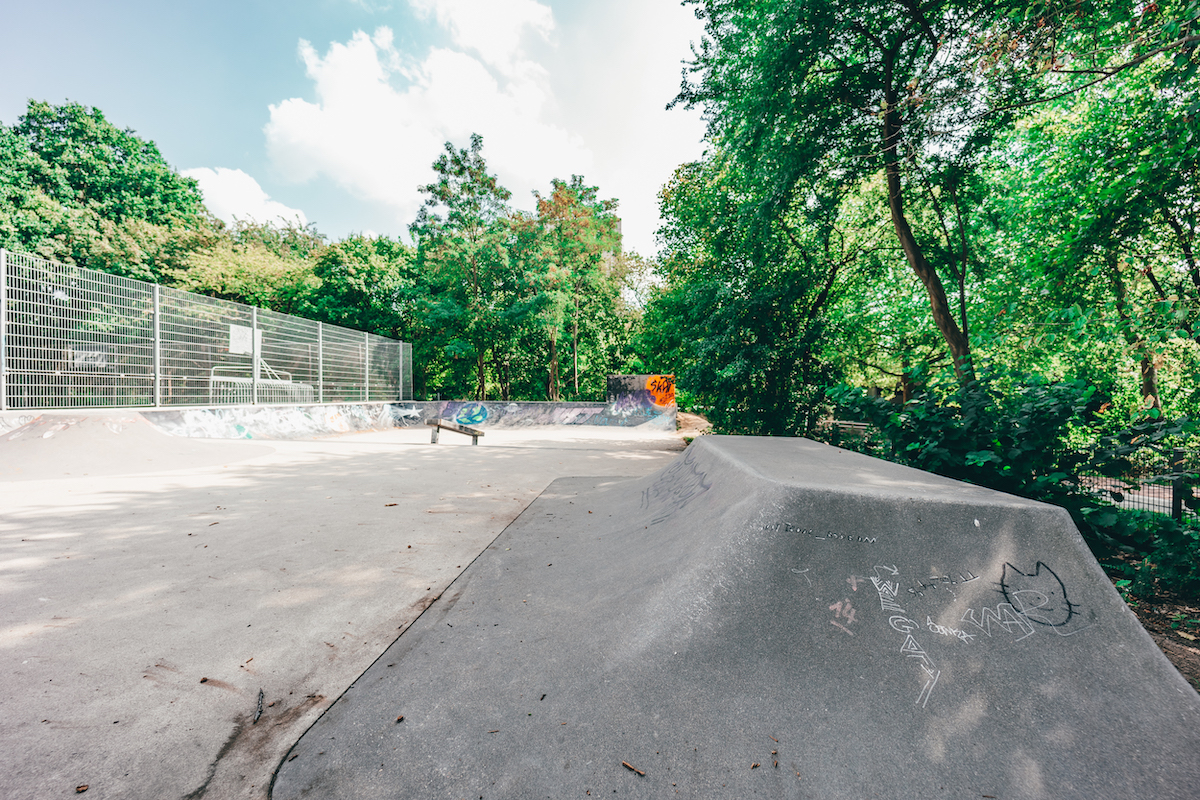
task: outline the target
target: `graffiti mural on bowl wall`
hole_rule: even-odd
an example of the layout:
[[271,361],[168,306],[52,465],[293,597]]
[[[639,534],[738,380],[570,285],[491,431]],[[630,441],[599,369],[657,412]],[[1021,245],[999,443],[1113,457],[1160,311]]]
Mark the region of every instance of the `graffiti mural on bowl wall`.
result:
[[662,407],[675,406],[675,380],[673,375],[650,375],[647,379],[645,388],[650,394],[655,405]]
[[673,431],[676,425],[675,381],[674,375],[609,376],[608,399],[604,402],[571,401],[555,402],[533,401],[413,401],[396,404],[397,425],[419,425],[426,419],[447,419],[471,427],[520,427],[544,425],[579,425],[625,427],[646,425],[652,428]]
[[653,374],[655,375],[620,375],[608,377],[608,415],[615,418],[630,419],[649,419],[669,414],[673,421],[676,412],[675,393],[675,379],[673,375]]
[[454,416],[454,421],[462,425],[471,426],[477,426],[487,421],[490,414],[488,406],[481,402],[463,404],[457,411]]

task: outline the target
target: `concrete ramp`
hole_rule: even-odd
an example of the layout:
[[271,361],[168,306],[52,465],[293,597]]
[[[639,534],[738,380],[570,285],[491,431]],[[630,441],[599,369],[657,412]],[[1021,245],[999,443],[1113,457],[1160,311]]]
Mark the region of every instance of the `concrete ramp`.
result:
[[671,466],[643,480],[561,479],[552,484],[355,683],[299,741],[277,769],[273,798],[779,797],[784,798],[1192,798],[1200,779],[1200,698],[1164,658],[1115,592],[1063,511],[796,438],[702,437]]
[[94,411],[48,412],[25,416],[8,416],[18,425],[0,430],[0,480],[38,480],[68,477],[120,475],[215,466],[271,453],[271,447],[259,445],[240,446],[175,437],[161,431],[137,411],[98,410]]

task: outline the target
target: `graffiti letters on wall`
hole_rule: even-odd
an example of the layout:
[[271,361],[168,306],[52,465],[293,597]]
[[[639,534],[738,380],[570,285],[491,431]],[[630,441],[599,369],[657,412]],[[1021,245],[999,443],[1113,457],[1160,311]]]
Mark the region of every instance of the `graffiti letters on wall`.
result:
[[676,418],[675,384],[674,375],[636,375],[632,376],[609,376],[608,381],[608,398],[606,402],[462,401],[419,401],[397,404],[399,424],[419,424],[425,419],[446,419],[471,427],[520,427],[540,425],[576,425],[630,427],[642,425],[674,431]]

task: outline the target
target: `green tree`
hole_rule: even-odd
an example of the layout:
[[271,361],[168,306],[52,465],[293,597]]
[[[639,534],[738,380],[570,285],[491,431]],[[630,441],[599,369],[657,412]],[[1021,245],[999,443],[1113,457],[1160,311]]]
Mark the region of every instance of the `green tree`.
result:
[[686,80],[676,102],[705,107],[709,122],[708,138],[742,166],[751,182],[764,188],[761,214],[774,220],[793,202],[799,184],[819,176],[854,182],[881,171],[886,179],[880,190],[887,205],[893,234],[908,264],[925,289],[933,321],[946,343],[961,381],[972,376],[968,338],[951,305],[940,273],[909,214],[910,198],[923,180],[940,188],[935,197],[950,197],[957,179],[989,141],[998,119],[972,120],[983,85],[973,67],[969,40],[978,30],[986,3],[955,0],[918,4],[871,3],[852,7],[787,0],[691,0],[708,33],[689,69],[696,82]]
[[580,349],[581,323],[592,309],[600,314],[614,306],[613,284],[603,266],[606,256],[618,255],[621,247],[620,220],[615,216],[616,200],[599,200],[597,187],[584,185],[583,176],[573,175],[570,182],[554,179],[548,196],[535,192],[538,220],[543,230],[553,262],[544,273],[548,301],[543,316],[549,334],[550,358],[548,386],[550,400],[559,400],[559,358],[557,344],[558,330],[569,316],[572,350],[572,383],[575,396],[580,393]]
[[457,149],[447,141],[444,152],[432,165],[438,179],[422,188],[427,198],[410,230],[417,242],[417,269],[430,275],[435,287],[426,307],[430,323],[445,343],[443,349],[452,366],[453,389],[467,389],[479,400],[488,398],[488,365],[503,327],[501,318],[510,298],[514,279],[506,247],[508,239],[507,202],[512,195],[487,170],[481,135],[473,134],[469,149]]
[[642,361],[658,360],[707,408],[714,423],[726,431],[783,434],[808,431],[821,402],[820,387],[833,378],[835,360],[827,350],[835,330],[830,314],[842,292],[854,283],[856,264],[879,246],[872,229],[846,224],[846,186],[810,180],[798,185],[791,203],[763,222],[764,190],[738,162],[716,155],[679,168],[661,194],[663,252],[660,269],[665,283],[647,306],[640,338]]
[[36,177],[39,187],[65,206],[93,209],[102,218],[118,223],[132,219],[168,226],[182,222],[197,224],[206,214],[196,180],[179,175],[164,159],[154,143],[138,137],[132,129],[119,129],[108,121],[100,110],[69,102],[59,106],[32,101],[14,129],[46,166]]
[[0,135],[0,191],[4,195],[0,210],[0,233],[6,246],[95,269],[160,282],[182,267],[188,253],[214,245],[220,225],[205,210],[196,182],[181,176],[168,165],[153,143],[110,124],[99,110],[72,103],[59,106],[31,101],[25,115]]
[[314,270],[316,259],[325,249],[324,237],[312,225],[263,223],[236,221],[213,245],[186,255],[183,267],[169,275],[178,288],[290,314],[304,314],[312,309],[318,287],[325,288],[322,301],[334,285],[325,286]]
[[1007,139],[1004,156],[991,177],[998,214],[1007,220],[993,250],[1011,253],[1010,274],[1021,275],[1014,283],[1026,291],[1011,293],[1009,319],[1032,321],[1051,332],[1041,336],[1062,357],[1074,348],[1076,369],[1083,368],[1101,352],[1108,364],[1102,384],[1115,385],[1132,358],[1139,381],[1135,391],[1140,405],[1159,408],[1165,391],[1175,399],[1175,411],[1192,411],[1197,408],[1195,384],[1200,328],[1200,275],[1195,254],[1197,226],[1200,221],[1200,137],[1193,132],[1186,94],[1163,86],[1160,68],[1149,65],[1042,109]]
[[310,316],[333,324],[396,338],[406,338],[416,331],[415,307],[423,298],[423,287],[413,268],[414,258],[410,248],[391,238],[353,235],[321,249],[314,259],[313,273],[319,284],[305,297]]

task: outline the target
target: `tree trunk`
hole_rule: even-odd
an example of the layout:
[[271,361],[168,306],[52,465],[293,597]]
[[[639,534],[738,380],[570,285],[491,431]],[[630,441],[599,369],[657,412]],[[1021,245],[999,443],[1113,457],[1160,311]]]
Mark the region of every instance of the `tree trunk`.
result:
[[1161,410],[1162,406],[1159,397],[1157,382],[1157,366],[1153,357],[1147,353],[1143,353],[1139,366],[1141,379],[1141,392],[1143,399],[1143,408],[1148,409],[1152,408]]
[[552,328],[549,339],[550,351],[547,397],[548,401],[558,401],[560,398],[558,393],[559,375],[559,366],[557,350],[557,331]]
[[889,90],[884,117],[884,153],[890,214],[895,232],[911,268],[923,284],[930,299],[933,321],[949,347],[956,375],[961,385],[974,381],[974,373],[970,358],[969,342],[955,321],[944,287],[936,271],[928,261],[915,238],[905,214],[899,158],[899,148],[901,136],[901,124],[898,118],[896,93]]
[[1161,408],[1157,384],[1157,367],[1154,354],[1143,337],[1132,329],[1132,316],[1127,304],[1127,288],[1123,279],[1116,256],[1110,256],[1107,260],[1113,287],[1118,315],[1125,324],[1122,328],[1122,333],[1127,342],[1139,355],[1139,369],[1141,380],[1140,389],[1144,408]]
[[486,358],[484,349],[477,350],[477,380],[476,399],[480,401],[486,400]]

